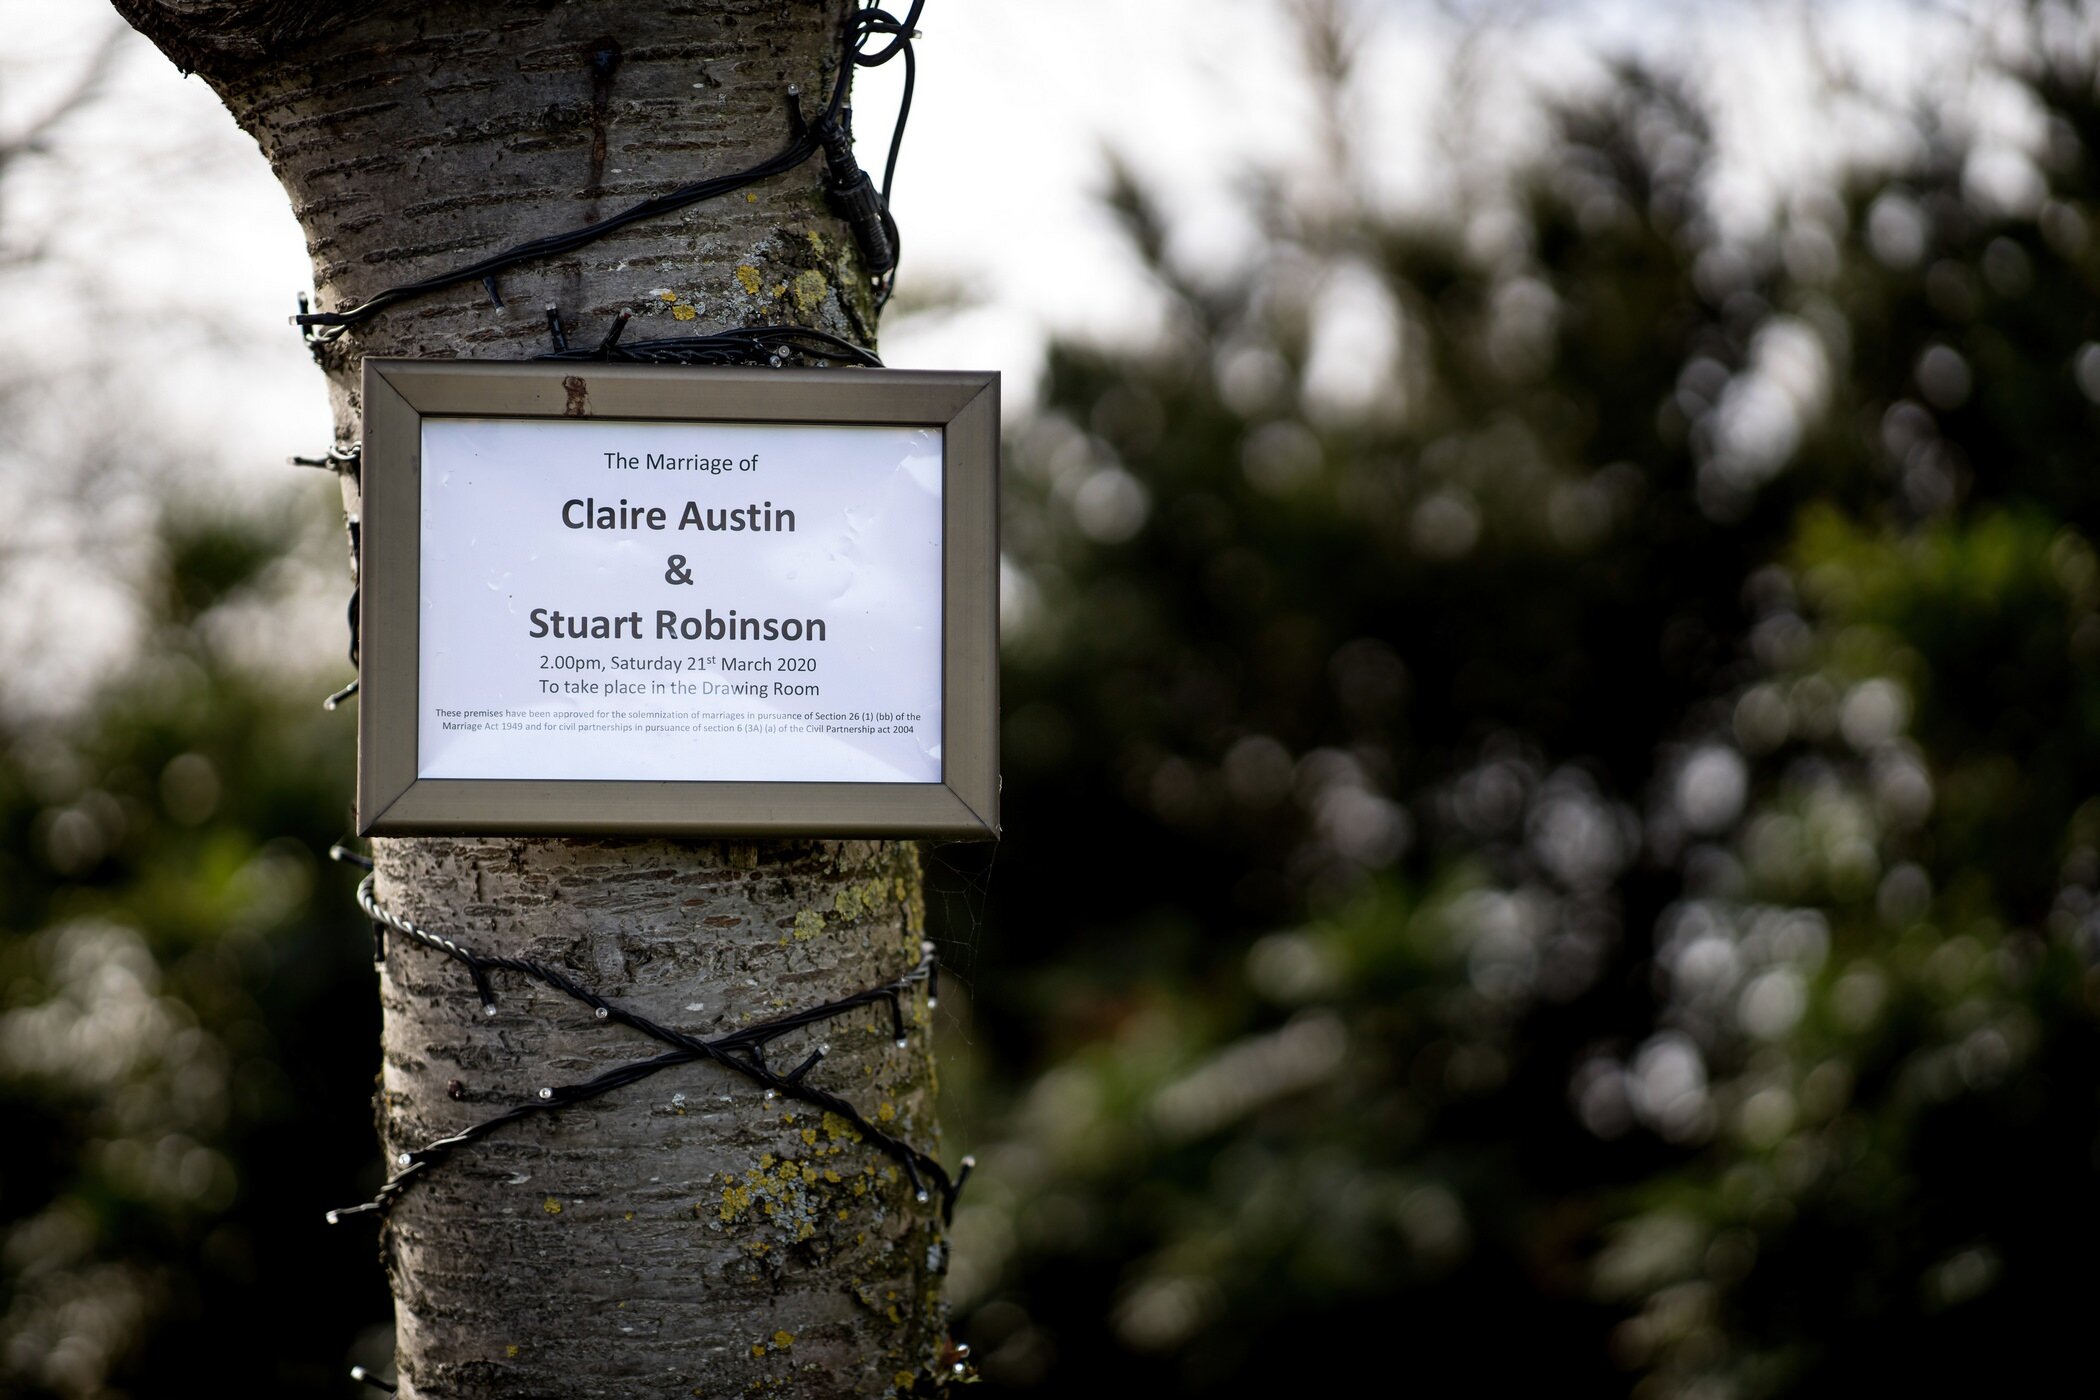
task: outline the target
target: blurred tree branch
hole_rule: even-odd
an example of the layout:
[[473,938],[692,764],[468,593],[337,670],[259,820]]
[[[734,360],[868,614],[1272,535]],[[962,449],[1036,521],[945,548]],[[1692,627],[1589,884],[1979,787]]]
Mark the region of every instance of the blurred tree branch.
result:
[[[14,131],[0,131],[0,182],[17,159],[47,153],[51,136],[65,121],[90,104],[102,89],[128,34],[124,27],[113,23],[105,27],[67,85]],[[35,260],[41,253],[41,244],[13,250],[0,245],[0,269]],[[0,198],[0,233],[6,230],[6,202]]]

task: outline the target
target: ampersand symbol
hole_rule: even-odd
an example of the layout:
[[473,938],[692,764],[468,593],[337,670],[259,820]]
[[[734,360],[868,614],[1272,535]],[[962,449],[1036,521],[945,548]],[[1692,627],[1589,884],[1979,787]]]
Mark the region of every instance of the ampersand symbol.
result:
[[686,557],[681,554],[672,554],[667,560],[667,569],[664,577],[667,583],[677,585],[690,585],[694,582],[692,569],[686,566]]

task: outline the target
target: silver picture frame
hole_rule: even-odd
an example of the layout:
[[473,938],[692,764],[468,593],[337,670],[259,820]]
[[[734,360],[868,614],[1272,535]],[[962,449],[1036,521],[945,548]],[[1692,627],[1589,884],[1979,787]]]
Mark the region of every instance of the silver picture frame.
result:
[[[369,358],[363,364],[364,433],[361,464],[359,730],[356,818],[360,835],[465,834],[677,836],[997,838],[999,830],[998,538],[999,380],[997,372],[852,369],[697,368],[641,364],[387,359]],[[942,779],[932,783],[419,779],[418,755],[422,422],[431,417],[932,426],[943,430]]]

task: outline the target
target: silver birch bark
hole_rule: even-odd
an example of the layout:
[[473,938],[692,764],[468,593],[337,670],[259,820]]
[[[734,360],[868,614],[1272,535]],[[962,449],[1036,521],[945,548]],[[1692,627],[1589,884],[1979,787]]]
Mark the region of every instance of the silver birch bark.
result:
[[[380,1247],[395,1293],[400,1394],[411,1397],[882,1396],[930,1365],[941,1339],[939,1200],[926,1203],[849,1127],[704,1064],[504,1129],[431,1172],[390,1208]],[[208,81],[272,164],[306,233],[320,306],[334,308],[772,154],[788,141],[785,89],[826,92],[840,60],[845,0],[647,0],[311,4],[288,0],[118,0],[118,9],[181,66]],[[657,1021],[713,1034],[891,980],[917,963],[924,908],[915,846],[878,842],[706,843],[396,838],[375,843],[380,902],[481,950],[543,960]],[[876,312],[848,230],[828,213],[817,164],[503,275],[501,309],[473,284],[403,303],[321,350],[342,444],[357,441],[359,356],[526,358],[546,347],[543,306],[557,303],[575,338],[596,338],[623,307],[637,312],[630,338],[762,321],[811,324],[867,344]],[[463,969],[398,938],[380,969],[384,1024],[376,1119],[387,1160],[536,1094],[658,1050],[558,994],[496,974],[497,1015],[484,1017]],[[924,988],[907,1010],[915,1032],[898,1049],[884,1008],[867,1008],[776,1046],[777,1063],[792,1064],[821,1041],[833,1052],[812,1075],[927,1151],[936,1141]]]

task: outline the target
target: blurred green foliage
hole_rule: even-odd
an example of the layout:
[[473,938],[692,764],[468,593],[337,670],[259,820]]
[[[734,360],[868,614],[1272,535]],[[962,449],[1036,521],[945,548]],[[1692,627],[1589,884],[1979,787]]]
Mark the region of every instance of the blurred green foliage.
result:
[[1348,189],[1313,200],[1279,179],[1254,196],[1263,254],[1231,280],[1176,262],[1167,218],[1127,175],[1111,196],[1171,308],[1154,344],[1054,348],[1041,412],[1009,444],[1008,825],[976,954],[980,1174],[958,1217],[956,1301],[993,1390],[1062,1395],[1104,1380],[1163,1395],[1292,1393],[1367,1363],[1393,1388],[1742,1397],[1993,1388],[2079,1366],[2084,1257],[2099,1234],[2100,978],[2100,578],[2094,559],[2100,103],[2090,49],[2036,46],[2013,65],[2043,136],[2027,156],[1969,146],[1928,105],[1908,154],[1837,189],[1796,188],[1768,232],[1724,234],[1705,197],[1718,157],[1699,93],[1671,74],[1632,66],[1556,115],[1551,142],[1501,184],[1474,170],[1448,209],[1396,217]]
[[160,512],[152,561],[131,591],[143,633],[134,657],[71,716],[0,719],[0,1100],[9,1148],[0,1162],[0,1394],[337,1393],[354,1336],[384,1315],[385,1293],[365,1240],[326,1230],[320,1211],[368,1191],[376,1172],[366,1105],[377,1016],[369,992],[369,937],[321,855],[347,819],[349,715],[322,713],[320,678],[260,672],[241,658],[256,609],[279,607],[286,558],[312,554],[328,533],[311,497],[303,510],[251,502],[237,514]]
[[[1725,234],[1708,211],[1717,146],[1699,93],[1671,74],[1632,67],[1556,114],[1549,143],[1501,180],[1474,169],[1445,209],[1397,216],[1338,178],[1256,182],[1260,256],[1228,278],[1177,263],[1168,219],[1127,174],[1111,194],[1170,311],[1150,343],[1053,347],[1041,405],[1008,442],[1005,843],[932,854],[974,1014],[945,1038],[951,1135],[983,1159],[956,1220],[952,1291],[990,1393],[1294,1394],[1370,1367],[1380,1387],[1717,1397],[2002,1388],[2078,1366],[2087,1246],[2100,1234],[2100,973],[2100,485],[2090,449],[2100,422],[2100,109],[2091,54],[2036,45],[2014,65],[2041,135],[2026,155],[1972,147],[1928,104],[1908,154],[1837,189],[1797,188],[1769,231]],[[346,820],[351,726],[315,705],[324,678],[272,676],[233,645],[318,525],[256,509],[157,521],[136,657],[69,720],[0,718],[0,1033],[0,1389],[9,1394],[349,1393],[344,1360],[381,1361],[386,1302],[367,1234],[327,1230],[319,1213],[377,1185],[367,1106],[374,1043],[368,936],[323,852]],[[1326,82],[1343,81],[1347,46],[1325,43]]]

